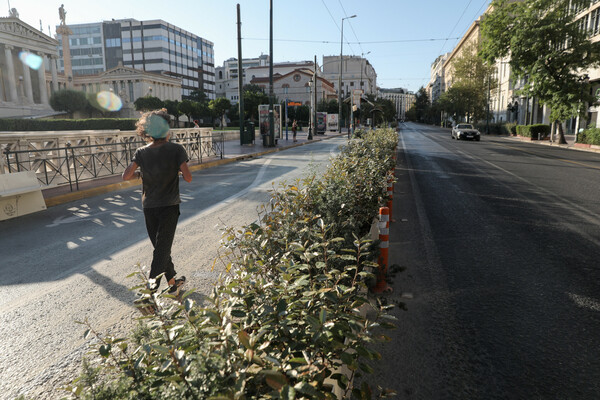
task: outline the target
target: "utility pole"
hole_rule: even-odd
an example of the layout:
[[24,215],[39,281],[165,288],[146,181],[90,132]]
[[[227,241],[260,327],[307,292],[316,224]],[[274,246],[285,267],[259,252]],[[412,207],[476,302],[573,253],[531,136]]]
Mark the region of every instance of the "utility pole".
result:
[[491,91],[490,82],[491,77],[488,73],[488,91],[487,102],[486,121],[486,134],[490,134],[489,124],[489,120],[490,96],[490,89]]
[[[317,57],[315,54],[314,59],[314,72],[313,76],[314,82],[314,108],[313,113],[314,129],[314,133],[317,134],[317,89],[318,85],[317,68]],[[308,140],[312,140],[313,138],[311,134],[308,138]]]
[[245,144],[244,137],[244,133],[245,129],[244,124],[244,113],[243,90],[243,79],[242,56],[241,29],[241,18],[240,5],[238,2],[237,7],[237,18],[238,50],[238,87],[239,109],[239,113],[240,145]]
[[273,99],[274,94],[273,89],[273,0],[270,0],[270,32],[269,43],[270,53],[269,76],[269,135],[270,137],[269,146],[274,146],[274,122]]

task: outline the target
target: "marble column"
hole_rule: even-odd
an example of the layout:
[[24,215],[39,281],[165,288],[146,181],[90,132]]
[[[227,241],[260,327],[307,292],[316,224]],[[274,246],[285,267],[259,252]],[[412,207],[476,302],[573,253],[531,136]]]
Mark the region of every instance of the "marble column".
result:
[[50,59],[50,64],[52,79],[52,91],[55,92],[59,90],[58,84],[57,69],[57,64],[58,56],[53,54]]
[[47,105],[49,103],[48,99],[48,95],[46,77],[46,63],[47,63],[45,54],[40,52],[38,55],[42,58],[42,64],[38,70],[38,78],[40,94],[40,98],[41,104]]
[[34,104],[32,85],[30,70],[29,66],[25,63],[22,64],[23,70],[23,74],[25,89],[25,95],[27,99],[27,102]]
[[8,72],[7,76],[9,85],[9,94],[10,98],[6,100],[13,102],[18,103],[18,98],[15,72],[13,60],[12,51],[14,48],[13,46],[5,45],[5,55]]

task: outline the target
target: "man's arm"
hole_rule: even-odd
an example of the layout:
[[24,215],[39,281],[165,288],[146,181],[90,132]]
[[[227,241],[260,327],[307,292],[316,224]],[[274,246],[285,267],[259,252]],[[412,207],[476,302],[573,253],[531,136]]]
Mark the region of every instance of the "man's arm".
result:
[[191,173],[187,164],[187,162],[183,162],[180,166],[180,169],[182,173],[183,177],[186,182],[190,182],[192,181],[192,177]]
[[133,179],[141,178],[141,173],[139,172],[140,171],[136,172],[138,166],[136,162],[132,162],[125,170],[122,175],[122,179],[125,181]]

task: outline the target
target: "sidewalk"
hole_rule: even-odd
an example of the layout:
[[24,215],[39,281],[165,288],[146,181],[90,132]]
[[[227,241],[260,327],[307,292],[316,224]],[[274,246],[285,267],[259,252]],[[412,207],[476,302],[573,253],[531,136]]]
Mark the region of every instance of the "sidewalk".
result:
[[592,152],[600,153],[600,146],[591,145],[587,145],[579,143],[575,143],[575,135],[564,135],[567,142],[567,144],[559,144],[556,138],[553,142],[546,140],[531,140],[525,137],[511,136],[506,136],[507,139],[514,141],[521,141],[541,145],[554,146],[574,150]]
[[[297,142],[293,142],[291,129],[286,136],[285,127],[282,132],[282,139],[278,139],[276,145],[272,147],[263,147],[261,136],[257,133],[255,143],[250,145],[240,145],[239,139],[224,142],[223,158],[217,157],[206,158],[202,163],[189,164],[191,172],[250,158],[263,156],[267,154],[340,136],[338,132],[328,132],[323,135],[313,135],[313,140],[308,140],[306,131],[297,132]],[[141,180],[122,181],[120,174],[79,183],[79,190],[71,191],[69,184],[43,189],[42,193],[47,207],[54,206],[107,193],[121,189],[141,185]],[[342,132],[341,136],[346,136],[348,133]]]

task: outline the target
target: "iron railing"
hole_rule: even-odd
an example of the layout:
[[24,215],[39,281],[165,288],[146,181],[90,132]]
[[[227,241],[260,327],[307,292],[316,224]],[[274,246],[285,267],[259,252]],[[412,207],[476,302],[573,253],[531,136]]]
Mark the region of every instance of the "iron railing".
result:
[[[124,141],[117,143],[72,146],[68,143],[65,147],[45,149],[25,150],[17,150],[5,149],[4,154],[8,172],[35,171],[39,182],[43,187],[69,185],[71,191],[78,191],[80,182],[121,174],[130,163],[136,149],[147,144],[143,141]],[[201,163],[208,158],[224,158],[224,137],[222,133],[217,135],[176,138],[170,140],[180,144],[185,148],[191,163]]]

